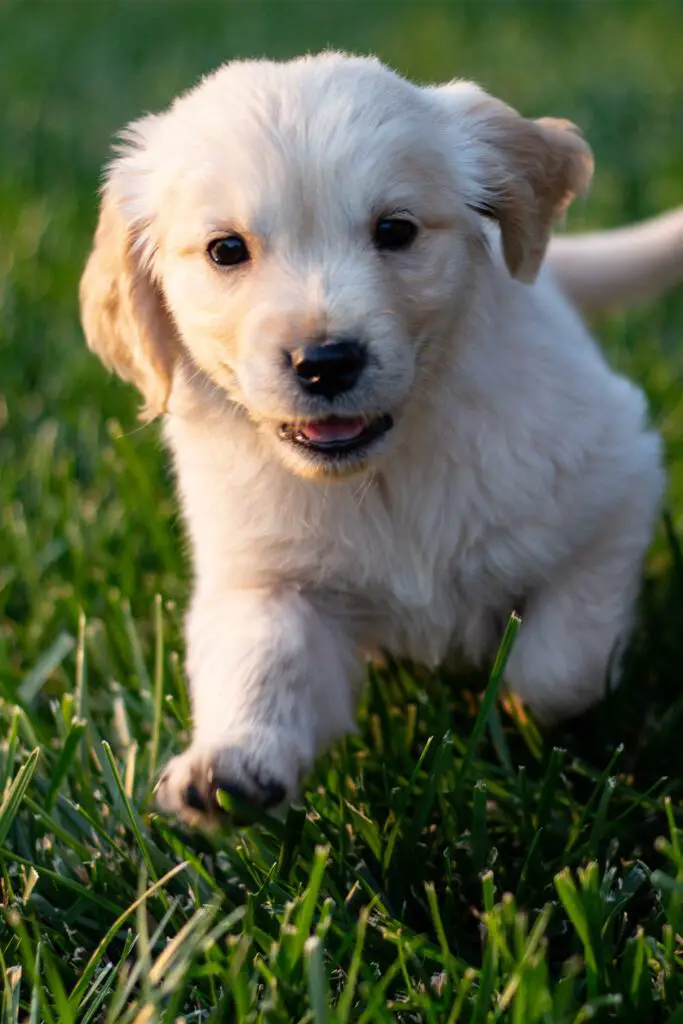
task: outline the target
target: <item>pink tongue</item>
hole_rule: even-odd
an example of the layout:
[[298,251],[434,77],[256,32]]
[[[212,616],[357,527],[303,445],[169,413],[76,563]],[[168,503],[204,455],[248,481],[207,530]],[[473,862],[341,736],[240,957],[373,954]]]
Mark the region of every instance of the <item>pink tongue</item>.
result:
[[331,419],[308,422],[300,428],[302,434],[311,441],[318,442],[348,441],[357,438],[362,432],[365,426],[364,420],[360,418],[336,419]]

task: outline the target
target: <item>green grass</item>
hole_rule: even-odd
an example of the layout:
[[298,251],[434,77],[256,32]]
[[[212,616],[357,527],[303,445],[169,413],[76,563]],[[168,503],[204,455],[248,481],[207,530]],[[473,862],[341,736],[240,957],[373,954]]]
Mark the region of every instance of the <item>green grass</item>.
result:
[[451,679],[399,664],[372,673],[357,735],[330,752],[309,782],[302,809],[214,839],[188,834],[152,812],[151,789],[157,766],[186,743],[189,725],[179,626],[189,584],[185,546],[156,429],[135,426],[136,395],[106,375],[83,347],[75,291],[94,222],[97,179],[111,134],[133,115],[158,106],[224,58],[263,52],[280,57],[330,44],[378,54],[406,73],[423,80],[471,75],[529,114],[570,116],[585,128],[597,155],[593,197],[571,213],[570,226],[620,223],[682,202],[683,8],[669,2],[407,2],[98,2],[45,0],[0,5],[0,572],[0,969],[3,981],[1,1022],[383,1021],[554,1024],[606,1021],[683,1024],[683,686],[683,404],[683,295],[597,325],[613,363],[642,381],[665,437],[670,474],[669,518],[659,531],[648,566],[641,617],[623,688],[593,714],[543,737],[526,718],[494,703],[500,664],[480,702],[481,679]]

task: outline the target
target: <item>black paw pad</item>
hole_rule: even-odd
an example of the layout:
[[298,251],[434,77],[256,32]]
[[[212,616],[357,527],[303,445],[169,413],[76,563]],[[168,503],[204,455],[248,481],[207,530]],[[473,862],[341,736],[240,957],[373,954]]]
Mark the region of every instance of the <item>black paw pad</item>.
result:
[[286,789],[282,784],[274,780],[269,780],[264,783],[259,782],[259,786],[261,791],[261,797],[260,802],[263,809],[267,810],[276,806],[282,802],[286,795]]
[[206,812],[207,808],[207,804],[194,783],[190,783],[184,793],[184,801],[187,806],[199,812]]
[[214,793],[219,790],[225,793],[246,809],[249,805],[264,810],[269,810],[283,801],[286,795],[286,789],[282,784],[274,780],[263,781],[255,776],[248,787],[232,780],[215,776],[212,781],[212,789]]

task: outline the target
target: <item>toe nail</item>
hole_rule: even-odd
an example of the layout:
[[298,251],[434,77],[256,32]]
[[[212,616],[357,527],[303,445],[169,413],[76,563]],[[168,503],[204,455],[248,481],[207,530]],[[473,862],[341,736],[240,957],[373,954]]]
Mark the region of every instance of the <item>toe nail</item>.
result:
[[164,771],[160,776],[154,786],[153,794],[157,794],[162,786],[165,784],[168,778],[168,771]]
[[202,812],[206,812],[206,803],[200,794],[194,783],[190,783],[187,788],[184,795],[184,802],[192,809]]

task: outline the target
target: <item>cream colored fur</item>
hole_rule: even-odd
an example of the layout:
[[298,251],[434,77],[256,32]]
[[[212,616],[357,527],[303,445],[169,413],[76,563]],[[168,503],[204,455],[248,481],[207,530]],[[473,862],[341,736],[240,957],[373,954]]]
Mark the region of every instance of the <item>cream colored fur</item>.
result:
[[587,311],[629,306],[653,298],[679,282],[683,276],[683,207],[666,213],[639,224],[604,232],[587,233],[573,236],[557,236],[551,241],[547,259],[551,271],[560,284],[564,293],[583,310]]
[[[478,664],[492,657],[511,609],[524,607],[524,622],[507,670],[509,685],[544,719],[575,713],[602,697],[610,657],[628,633],[642,562],[655,523],[664,482],[659,436],[649,428],[643,392],[609,368],[585,325],[541,264],[553,222],[590,180],[593,163],[588,146],[567,122],[526,120],[470,83],[419,89],[373,60],[328,53],[287,63],[249,62],[225,65],[162,113],[131,125],[107,175],[100,230],[81,287],[87,341],[111,367],[142,389],[148,415],[162,414],[194,557],[195,586],[187,623],[188,670],[195,714],[191,748],[170,763],[158,787],[161,806],[192,821],[212,819],[212,786],[227,784],[263,803],[274,793],[291,799],[316,755],[352,727],[367,651],[380,647],[434,666],[456,651]],[[312,464],[278,437],[278,425],[330,414],[328,400],[302,394],[282,353],[319,334],[361,337],[372,357],[356,388],[335,400],[334,411],[348,416],[393,413],[395,426],[347,475]],[[620,250],[619,274],[601,266],[601,237],[552,243],[551,262],[565,291],[590,307],[600,301],[600,275],[619,299],[622,272],[632,287],[639,277],[637,256]],[[407,251],[378,253],[371,242],[374,222],[398,210],[410,214],[420,231]],[[216,268],[205,255],[212,237],[237,230],[248,242],[252,261],[237,268]],[[680,251],[667,274],[641,269],[648,282],[670,284],[683,273]],[[652,242],[647,259],[662,268],[667,260]]]

